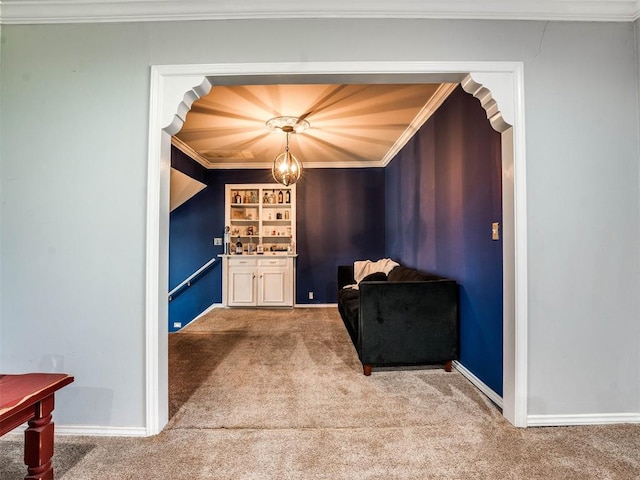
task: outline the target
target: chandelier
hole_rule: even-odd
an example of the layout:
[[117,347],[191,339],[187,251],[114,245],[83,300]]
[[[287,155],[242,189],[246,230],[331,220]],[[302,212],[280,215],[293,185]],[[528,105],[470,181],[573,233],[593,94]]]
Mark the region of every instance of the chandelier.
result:
[[286,135],[286,144],[285,151],[277,156],[274,160],[272,168],[272,173],[274,180],[283,185],[288,186],[296,183],[300,178],[302,171],[302,163],[290,152],[289,145],[289,135],[295,133],[300,133],[309,127],[309,122],[303,119],[297,117],[287,116],[279,116],[271,119],[266,122],[267,127],[272,130],[282,130]]

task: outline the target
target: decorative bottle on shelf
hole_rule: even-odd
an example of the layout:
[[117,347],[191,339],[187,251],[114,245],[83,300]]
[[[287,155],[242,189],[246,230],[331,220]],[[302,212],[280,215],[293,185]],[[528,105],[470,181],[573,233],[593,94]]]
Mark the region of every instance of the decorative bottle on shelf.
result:
[[236,193],[234,197],[234,203],[238,204],[242,203],[242,198],[240,194],[236,190]]
[[229,226],[225,226],[224,233],[224,254],[227,255],[231,253],[230,250],[230,228]]
[[235,253],[238,254],[242,254],[243,252],[243,246],[241,240],[239,235],[236,243],[235,246]]
[[290,190],[286,190],[285,201],[286,204],[290,204],[291,202],[291,197]]
[[280,190],[278,193],[278,203],[281,204],[283,203],[284,199],[283,192]]

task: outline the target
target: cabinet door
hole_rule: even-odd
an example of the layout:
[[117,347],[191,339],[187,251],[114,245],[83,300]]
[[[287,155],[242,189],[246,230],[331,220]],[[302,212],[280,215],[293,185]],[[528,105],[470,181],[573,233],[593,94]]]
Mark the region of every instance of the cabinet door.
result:
[[255,306],[257,303],[255,284],[255,267],[251,266],[230,266],[228,274],[228,306]]
[[288,267],[259,267],[258,272],[258,304],[265,306],[292,306],[292,300],[291,283],[289,271]]

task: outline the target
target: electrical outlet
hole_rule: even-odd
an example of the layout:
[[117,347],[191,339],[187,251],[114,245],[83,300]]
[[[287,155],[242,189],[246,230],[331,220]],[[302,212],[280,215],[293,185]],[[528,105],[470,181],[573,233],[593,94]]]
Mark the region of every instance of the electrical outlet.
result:
[[222,238],[217,237],[213,239],[214,246],[221,246],[222,244]]
[[180,328],[182,327],[182,323],[180,322],[174,322],[173,324],[173,328]]
[[314,292],[310,291],[309,293],[308,291],[308,298],[311,300],[315,299],[314,298]]

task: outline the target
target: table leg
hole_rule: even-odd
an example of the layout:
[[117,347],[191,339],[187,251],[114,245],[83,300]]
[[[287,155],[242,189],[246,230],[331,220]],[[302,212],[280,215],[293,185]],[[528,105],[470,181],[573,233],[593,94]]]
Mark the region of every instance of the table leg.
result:
[[36,413],[34,418],[28,422],[28,427],[25,432],[25,442],[24,461],[28,468],[28,473],[24,480],[54,480],[52,463],[54,440],[54,425],[52,421],[52,412],[54,408],[54,396],[52,395],[35,404]]

